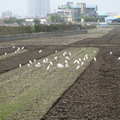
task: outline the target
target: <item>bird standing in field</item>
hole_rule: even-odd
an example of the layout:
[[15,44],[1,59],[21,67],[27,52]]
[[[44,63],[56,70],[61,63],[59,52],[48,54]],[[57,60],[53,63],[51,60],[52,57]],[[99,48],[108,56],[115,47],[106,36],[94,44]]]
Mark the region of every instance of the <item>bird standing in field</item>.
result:
[[120,60],[120,57],[118,57],[118,60]]
[[79,64],[76,68],[77,71],[80,67],[80,66]]
[[7,52],[5,52],[5,55],[7,55]]
[[43,50],[39,50],[39,53],[43,52],[41,51]]
[[95,56],[94,59],[95,63],[97,60]]
[[64,65],[60,63],[58,63],[57,66],[59,68],[64,68]]
[[22,66],[20,63],[19,65],[20,69]]
[[51,65],[50,63],[46,69],[47,70],[49,70]]
[[59,57],[55,56],[54,59],[57,60],[58,58]]
[[74,60],[74,65],[75,63],[80,64],[80,61],[78,60]]
[[110,51],[110,55],[112,55],[112,51]]
[[32,61],[30,60],[29,59],[29,63],[32,64]]

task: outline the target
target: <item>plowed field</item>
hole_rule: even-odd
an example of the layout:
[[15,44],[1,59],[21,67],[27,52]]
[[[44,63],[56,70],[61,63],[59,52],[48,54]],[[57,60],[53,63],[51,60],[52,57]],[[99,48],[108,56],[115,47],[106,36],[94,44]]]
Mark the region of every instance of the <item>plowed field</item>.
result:
[[[96,57],[96,62],[93,60],[91,63],[83,73],[77,78],[75,83],[68,88],[62,95],[52,106],[44,116],[41,120],[120,120],[120,57],[120,29],[116,29],[112,30],[106,35],[102,37],[98,38],[87,38],[83,40],[78,40],[74,42],[72,42],[67,45],[24,45],[24,49],[28,50],[27,52],[3,59],[0,59],[0,74],[4,73],[18,67],[20,63],[21,64],[24,65],[28,63],[29,60],[33,61],[34,59],[38,60],[39,59],[47,56],[55,52],[55,50],[60,51],[67,48],[72,47],[91,47],[93,46],[99,48],[100,50]],[[11,53],[17,50],[15,49],[19,47],[21,48],[23,46],[18,44],[13,50],[12,46],[8,47],[0,48],[0,55],[4,55],[6,53],[4,52]],[[43,51],[40,55],[38,51],[42,49]],[[15,41],[12,42],[15,43]]]

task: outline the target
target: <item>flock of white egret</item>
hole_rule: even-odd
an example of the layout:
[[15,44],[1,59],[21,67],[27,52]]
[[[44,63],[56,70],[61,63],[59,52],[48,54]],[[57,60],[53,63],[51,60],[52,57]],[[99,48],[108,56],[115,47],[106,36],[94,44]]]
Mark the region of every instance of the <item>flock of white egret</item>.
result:
[[[70,66],[70,64],[69,64],[72,58],[72,53],[70,52],[66,52],[66,51],[62,53],[61,56],[62,58],[63,56],[63,61],[61,62],[59,62],[59,57],[61,57],[56,55],[51,59],[53,60],[49,60],[47,57],[42,60],[41,62],[37,62],[37,61],[35,58],[33,61],[31,60],[28,61],[27,66],[30,67],[34,65],[37,69],[38,68],[42,67],[45,63],[47,67],[46,66],[46,70],[49,70],[53,65],[57,67],[55,68],[69,68]],[[89,59],[89,55],[87,54],[86,54],[82,57],[84,58],[79,58],[72,61],[72,63],[77,67],[75,68],[76,70],[80,69],[80,66],[81,68],[88,59]],[[43,50],[39,50],[38,53],[44,52],[43,51]],[[22,67],[22,64],[19,64],[19,67]],[[56,49],[55,53],[59,52],[57,50]],[[96,51],[93,52],[96,53]]]
[[[42,67],[43,64],[46,64],[47,66],[46,70],[49,70],[51,66],[56,65],[57,68],[69,68],[70,66],[69,62],[71,59],[72,54],[71,52],[67,52],[65,51],[62,55],[63,58],[64,56],[64,61],[61,63],[60,63],[58,58],[60,57],[56,55],[56,57],[55,55],[52,61],[47,58],[47,57],[42,60],[42,62],[37,62],[37,61],[35,58],[33,61],[31,60],[28,61],[27,66],[30,67],[34,65],[37,69],[38,68]],[[77,70],[81,68],[81,66],[83,66],[85,62],[89,59],[89,55],[87,54],[86,54],[82,57],[84,58],[79,58],[74,60],[73,63],[73,65],[74,63],[76,67],[75,69]],[[16,53],[20,51],[20,50],[24,50],[26,48],[22,47],[21,48],[19,47],[18,46],[17,49],[14,53]],[[96,63],[97,60],[96,57],[93,57],[93,59]],[[43,52],[43,50],[39,50],[38,53],[41,54],[39,53]],[[111,50],[109,54],[112,55],[113,53]],[[16,48],[16,47],[17,46],[12,46],[13,49]],[[19,64],[20,69],[22,66],[22,64]],[[56,49],[55,53],[59,52],[57,50]],[[6,51],[4,55],[7,55],[7,53]],[[96,54],[96,51],[94,51],[94,54]],[[118,60],[120,60],[120,57],[118,57]]]

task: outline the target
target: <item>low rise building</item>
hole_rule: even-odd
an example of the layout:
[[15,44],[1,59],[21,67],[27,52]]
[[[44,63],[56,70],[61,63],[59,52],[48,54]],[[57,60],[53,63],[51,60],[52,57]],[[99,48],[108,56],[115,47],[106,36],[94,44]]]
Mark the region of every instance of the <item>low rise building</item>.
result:
[[98,6],[94,5],[89,6],[85,4],[87,3],[78,3],[75,5],[74,6],[73,2],[67,2],[67,4],[66,5],[62,5],[58,7],[57,14],[58,14],[62,17],[66,18],[66,20],[70,21],[74,19],[74,18],[78,18],[82,15],[95,16],[96,18],[97,14],[97,7]]

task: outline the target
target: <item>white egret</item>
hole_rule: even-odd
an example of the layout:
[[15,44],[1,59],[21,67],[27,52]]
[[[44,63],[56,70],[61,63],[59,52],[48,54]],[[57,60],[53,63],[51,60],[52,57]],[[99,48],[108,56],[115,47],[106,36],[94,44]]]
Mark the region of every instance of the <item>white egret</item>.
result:
[[112,55],[112,51],[110,51],[110,55]]
[[81,64],[81,67],[84,63],[83,61]]
[[43,52],[41,51],[43,50],[39,50],[39,53]]
[[94,59],[95,63],[97,60],[95,56]]
[[51,69],[50,68],[50,64],[51,65],[50,63],[46,69],[47,70]]
[[77,59],[81,62],[81,58]]
[[65,63],[68,64],[68,61],[66,60],[65,59]]
[[120,60],[120,57],[118,57],[118,60]]
[[17,51],[20,51],[20,47],[18,47]]
[[80,66],[79,64],[76,68],[77,71],[80,67]]
[[96,54],[96,51],[93,52]]
[[70,51],[69,53],[70,57],[72,55]]
[[57,60],[58,58],[59,57],[55,56],[54,59]]
[[7,55],[7,52],[5,52],[5,55]]
[[28,62],[27,66],[30,67],[30,64]]
[[14,46],[11,48],[15,48],[15,46]]
[[22,66],[20,63],[19,65],[20,69]]
[[83,58],[84,61],[86,61],[86,58]]
[[36,59],[34,59],[34,62],[36,62]]
[[30,60],[29,59],[29,63],[32,64],[32,61]]
[[64,57],[68,60],[70,60],[70,58],[68,56]]
[[59,68],[64,68],[64,65],[60,63],[58,63],[57,66]]
[[74,60],[74,65],[75,63],[80,64],[79,60]]
[[43,63],[48,63],[48,58],[45,58],[43,61]]
[[53,62],[50,61],[50,65],[53,65]]
[[25,47],[20,48],[23,50],[24,48]]
[[39,63],[35,64],[35,66],[36,68],[41,67],[41,64],[37,64]]
[[64,52],[63,55],[64,56],[68,53],[66,52]]
[[65,66],[66,68],[71,67],[67,64],[65,64]]

